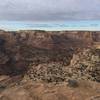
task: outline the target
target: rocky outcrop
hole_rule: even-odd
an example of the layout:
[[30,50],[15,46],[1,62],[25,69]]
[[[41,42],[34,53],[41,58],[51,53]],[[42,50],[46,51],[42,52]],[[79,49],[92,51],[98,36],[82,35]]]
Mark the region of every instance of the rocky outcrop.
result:
[[[30,65],[30,69],[27,74],[31,80],[32,79],[34,81],[44,81],[49,83],[53,82],[60,83],[58,82],[63,82],[67,81],[72,78],[72,79],[81,80],[88,80],[93,81],[100,82],[100,66],[99,68],[100,64],[100,50],[94,49],[90,50],[92,49],[86,49],[82,51],[77,54],[74,54],[72,59],[69,59],[69,63],[65,62],[64,59],[61,63],[61,61],[51,62],[47,62],[35,64],[35,63]],[[68,58],[65,59],[68,60]]]
[[77,54],[78,55],[73,55],[73,59],[72,57],[70,68],[69,68],[71,72],[73,78],[79,79],[90,80],[100,82],[100,49],[84,49],[86,50],[82,50],[84,51]]

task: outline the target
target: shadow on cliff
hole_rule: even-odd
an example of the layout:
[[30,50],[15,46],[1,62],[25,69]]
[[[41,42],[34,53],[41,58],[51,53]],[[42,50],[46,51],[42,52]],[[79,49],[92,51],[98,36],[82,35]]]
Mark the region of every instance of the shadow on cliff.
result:
[[[19,50],[18,52],[15,45],[14,47],[16,48],[11,47],[9,48],[10,47],[6,48],[5,44],[9,41],[5,41],[7,40],[1,36],[0,39],[0,75],[7,75],[11,77],[19,75],[23,76],[27,71],[28,70],[27,63],[26,65],[25,61],[21,60],[21,58],[19,54]],[[15,51],[13,50],[16,49]]]

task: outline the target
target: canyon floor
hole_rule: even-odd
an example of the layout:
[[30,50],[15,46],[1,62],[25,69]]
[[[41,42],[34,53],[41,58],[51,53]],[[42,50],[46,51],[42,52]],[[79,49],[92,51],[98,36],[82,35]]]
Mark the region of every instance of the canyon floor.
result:
[[55,32],[47,31],[32,30],[22,31],[8,31],[0,30],[0,100],[100,100],[100,32],[82,31],[53,31]]

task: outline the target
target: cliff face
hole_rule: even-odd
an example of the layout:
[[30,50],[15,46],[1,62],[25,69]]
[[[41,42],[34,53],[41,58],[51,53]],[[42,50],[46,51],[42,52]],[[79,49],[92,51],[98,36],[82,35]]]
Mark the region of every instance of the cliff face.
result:
[[8,43],[6,44],[10,45],[14,45],[14,43],[25,42],[23,43],[27,42],[26,43],[31,45],[35,47],[44,48],[51,49],[57,47],[63,49],[68,47],[68,48],[75,45],[75,47],[79,47],[77,46],[83,47],[81,46],[85,47],[91,45],[91,43],[96,42],[100,42],[100,32],[83,32],[79,31],[77,32],[71,31],[73,32],[69,31],[55,32],[37,31],[26,31],[10,32],[0,31],[0,37],[5,39]]
[[62,49],[66,48],[65,49],[73,46],[74,47],[85,47],[89,46],[94,42],[99,42],[100,40],[100,33],[98,32],[69,32],[65,31],[59,32],[54,32],[38,31],[20,31],[18,32],[23,39],[24,42],[24,40],[28,42],[26,43],[33,45],[35,47],[50,49],[56,48],[57,49]]
[[[24,31],[12,32],[0,31],[0,68],[1,72],[6,70],[8,74],[9,73],[16,72],[16,73],[21,71],[22,74],[22,71],[27,69],[27,65],[31,62],[47,62],[54,61],[63,62],[63,59],[66,64],[66,65],[70,63],[70,59],[72,58],[73,54],[74,53],[78,50],[82,50],[84,48],[89,48],[93,47],[93,44],[96,43],[100,44],[100,33],[98,32],[70,32],[65,31],[59,32],[55,32],[37,31]],[[7,67],[8,65],[9,67],[9,68]],[[25,67],[22,67],[23,66]]]
[[[69,32],[65,31],[59,32],[47,32],[43,31],[45,32],[39,31],[40,32],[36,31],[32,31],[34,32],[29,31],[25,31],[25,33],[23,30],[24,38],[28,39],[28,43],[30,43],[37,46],[41,46],[47,48],[45,47],[50,48],[56,47],[57,44],[59,48],[61,45],[62,49],[64,48],[68,48],[66,47],[75,45],[76,47],[79,46],[85,46],[89,45],[94,42],[100,42],[100,33],[98,32],[79,32],[81,31],[77,32]],[[20,34],[22,33],[20,32],[19,32]]]

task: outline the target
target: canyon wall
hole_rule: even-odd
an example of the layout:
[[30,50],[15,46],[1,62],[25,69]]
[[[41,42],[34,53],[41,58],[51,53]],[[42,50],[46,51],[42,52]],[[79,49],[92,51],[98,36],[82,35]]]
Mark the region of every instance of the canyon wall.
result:
[[100,32],[92,32],[86,31],[88,32],[82,31],[52,31],[54,32],[48,31],[27,31],[7,31],[0,30],[0,74],[6,73],[7,74],[17,74],[22,73],[28,69],[27,66],[32,62],[38,63],[49,62],[53,61],[62,62],[66,64],[67,65],[69,64],[71,59],[72,59],[74,53],[82,50],[85,48],[94,48],[92,47],[96,44],[100,45]]

